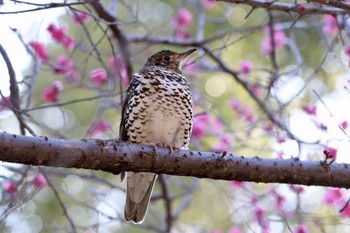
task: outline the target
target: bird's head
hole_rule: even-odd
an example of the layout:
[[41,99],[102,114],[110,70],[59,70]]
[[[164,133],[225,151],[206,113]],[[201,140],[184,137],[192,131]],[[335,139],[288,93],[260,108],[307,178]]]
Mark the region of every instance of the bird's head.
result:
[[144,67],[155,66],[157,66],[167,68],[178,73],[181,73],[182,63],[183,60],[191,54],[197,50],[195,49],[191,49],[182,53],[178,53],[168,50],[163,50],[159,52],[156,53],[150,57],[148,59]]

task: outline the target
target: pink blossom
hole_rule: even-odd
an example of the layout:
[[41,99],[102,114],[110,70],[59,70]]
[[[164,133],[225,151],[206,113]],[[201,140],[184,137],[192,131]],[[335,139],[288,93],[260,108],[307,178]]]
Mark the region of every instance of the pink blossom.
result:
[[43,174],[40,174],[36,175],[32,182],[32,183],[34,187],[34,188],[39,189],[41,189],[45,187],[46,185],[47,187],[47,181],[44,175]]
[[277,137],[277,142],[280,143],[284,143],[286,141],[286,137],[284,136],[281,136]]
[[98,120],[100,121],[96,121],[89,130],[88,133],[90,137],[97,137],[103,134],[109,130],[110,128],[110,124],[107,122],[103,120]]
[[252,66],[252,62],[249,60],[243,60],[240,64],[240,65],[239,69],[242,74],[246,76],[248,76],[251,72]]
[[328,35],[333,35],[337,33],[338,31],[338,27],[336,18],[332,15],[325,15],[323,20],[324,24],[323,28],[323,32]]
[[312,115],[316,115],[317,113],[317,107],[315,105],[311,104],[307,104],[303,106],[303,109],[307,114]]
[[241,188],[245,187],[246,182],[238,181],[230,181],[229,184],[234,188]]
[[203,5],[204,6],[209,9],[213,8],[216,4],[217,2],[217,0],[201,0],[201,1]]
[[274,203],[275,208],[281,212],[283,211],[283,205],[285,202],[285,197],[280,195],[276,193],[275,192],[274,198],[275,196]]
[[295,229],[293,233],[309,233],[309,230],[307,226],[303,224],[299,224],[301,225],[298,225]]
[[340,123],[341,126],[345,131],[348,127],[348,122],[346,121],[344,121]]
[[[274,47],[275,45],[274,49],[277,50],[282,48],[286,42],[287,38],[284,32],[281,30],[279,25],[275,25],[273,29],[274,34],[273,32]],[[273,50],[273,44],[270,35],[271,34],[270,31],[269,27],[264,28],[265,36],[263,40],[261,45],[262,47],[262,53],[266,56],[271,54]]]
[[73,14],[72,17],[74,23],[77,24],[85,23],[89,21],[90,17],[90,15],[84,12],[78,12],[80,13]]
[[212,150],[216,152],[223,152],[227,150],[227,149],[231,147],[231,144],[233,140],[231,135],[227,134],[224,134],[220,135],[219,141],[213,146]]
[[9,180],[5,180],[4,182],[3,180],[2,186],[4,191],[9,194],[13,194],[17,192],[17,186],[14,182]]
[[241,110],[242,105],[241,101],[237,99],[231,99],[230,103],[230,107],[231,106],[233,110],[238,111],[240,108]]
[[30,47],[32,47],[34,51],[36,56],[41,60],[44,62],[48,62],[49,60],[49,56],[47,55],[47,51],[43,43],[37,42],[32,42],[28,45],[30,45]]
[[239,228],[235,227],[233,227],[229,229],[228,232],[229,233],[242,233],[242,232]]
[[209,115],[207,114],[202,114],[194,117],[193,124],[192,134],[191,138],[194,139],[198,139],[202,138],[205,134],[205,130],[209,122]]
[[326,157],[326,159],[336,160],[337,154],[337,149],[328,147],[329,148],[324,149],[323,152],[323,153]]
[[190,38],[191,34],[189,31],[189,30],[182,28],[176,28],[175,31],[175,37],[182,39],[185,39]]
[[255,209],[255,215],[256,221],[260,224],[258,225],[262,225],[262,226],[266,224],[264,224],[264,220],[266,213],[266,211],[260,207],[258,205]]
[[58,98],[63,88],[63,85],[61,81],[54,81],[52,85],[48,87],[43,90],[42,95],[43,99],[48,102],[53,102],[53,103],[58,101]]
[[74,46],[74,40],[66,35],[66,29],[65,27],[61,27],[59,28],[52,24],[50,24],[47,29],[50,33],[53,39],[57,42],[63,44],[63,45],[66,49],[70,51]]
[[[350,218],[350,205],[344,200],[343,199],[341,204],[340,202],[342,208],[345,207],[344,209],[342,209],[341,213],[340,211],[341,216],[345,217]],[[346,204],[346,207],[345,206]]]
[[255,123],[257,121],[257,117],[253,114],[253,111],[251,107],[247,105],[243,108],[243,110],[240,114],[247,122],[251,123]]
[[64,27],[59,28],[54,25],[55,24],[50,24],[47,29],[50,33],[53,39],[58,42],[63,42],[61,41],[65,40],[66,36],[66,28]]
[[278,152],[276,155],[276,156],[278,159],[282,159],[284,155],[284,153],[282,152]]
[[253,123],[257,121],[257,117],[254,115],[251,107],[247,105],[243,105],[243,103],[239,100],[235,99],[231,99],[230,104],[230,105],[235,112],[241,117],[245,120],[250,123]]
[[187,58],[183,66],[183,71],[189,75],[193,75],[197,73],[198,72],[198,68],[196,64],[194,59],[190,58]]
[[108,63],[112,69],[112,71],[120,76],[122,85],[127,86],[128,86],[129,82],[129,81],[125,65],[123,60],[122,57],[118,56],[116,60],[114,57],[110,57],[108,61]]
[[301,11],[306,11],[306,9],[307,9],[305,5],[301,5],[299,6]]
[[99,68],[92,70],[90,73],[90,79],[92,83],[96,85],[96,86],[100,88],[106,84],[107,82],[107,73],[105,69],[103,68]]
[[10,96],[6,96],[6,97],[3,98],[5,99],[0,99],[0,111],[4,110],[8,108],[7,105],[10,104]]
[[75,83],[78,79],[80,74],[79,73],[75,68],[72,69],[67,71],[65,75],[65,78],[68,83],[71,84]]
[[63,55],[59,55],[56,62],[54,65],[54,71],[56,74],[63,75],[68,83],[71,84],[76,82],[79,76],[79,72],[75,69],[74,64],[72,60]]
[[266,132],[270,132],[274,129],[275,125],[275,124],[270,121],[265,121],[267,122],[264,122],[263,126],[263,130]]
[[61,75],[65,75],[67,71],[68,71],[74,68],[74,64],[72,60],[68,58],[64,55],[59,55],[57,58],[56,63],[54,65],[54,72],[57,74]]
[[299,185],[295,185],[291,184],[290,186],[289,184],[289,188],[294,192],[297,193],[301,194],[300,193],[304,192],[304,188],[303,187]]
[[173,26],[176,28],[181,27],[185,27],[189,26],[192,22],[193,18],[191,13],[188,9],[184,8],[180,8],[182,9],[179,9],[176,15],[172,20]]
[[345,54],[348,56],[350,56],[350,45],[347,45],[346,49],[345,47]]
[[342,198],[342,194],[340,189],[338,188],[329,188],[325,195],[323,197],[323,202],[326,204],[331,205],[335,203],[338,203]]
[[259,84],[253,83],[254,84],[249,84],[249,87],[248,87],[251,92],[252,93],[256,96],[260,96],[262,94],[262,90]]
[[68,37],[63,41],[62,42],[63,46],[69,51],[71,51],[74,47],[75,42],[74,41],[72,38]]

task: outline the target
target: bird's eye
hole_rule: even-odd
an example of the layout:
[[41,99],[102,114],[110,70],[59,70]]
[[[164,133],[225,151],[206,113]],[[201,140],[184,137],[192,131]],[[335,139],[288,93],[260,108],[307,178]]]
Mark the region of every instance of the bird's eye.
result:
[[170,56],[164,56],[163,60],[164,59],[166,61],[170,61],[171,57],[170,59]]

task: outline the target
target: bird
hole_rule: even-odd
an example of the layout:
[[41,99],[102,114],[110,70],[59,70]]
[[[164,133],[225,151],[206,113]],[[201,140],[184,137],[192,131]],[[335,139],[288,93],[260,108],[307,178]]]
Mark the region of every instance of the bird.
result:
[[[177,148],[188,149],[192,128],[193,117],[192,108],[192,96],[189,83],[181,71],[184,59],[197,50],[195,49],[190,49],[181,53],[168,50],[163,50],[156,53],[149,57],[139,72],[134,74],[127,88],[125,97],[122,108],[120,127],[120,139],[123,141],[154,145],[166,145],[170,148]],[[136,224],[140,224],[144,221],[148,208],[151,196],[157,176],[156,174],[147,172],[122,172],[122,183],[126,176],[127,183],[126,194],[126,199],[124,212],[125,220]]]

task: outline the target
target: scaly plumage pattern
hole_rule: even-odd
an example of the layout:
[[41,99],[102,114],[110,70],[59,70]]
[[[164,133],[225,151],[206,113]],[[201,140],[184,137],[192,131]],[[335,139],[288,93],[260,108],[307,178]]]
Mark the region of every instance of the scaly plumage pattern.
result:
[[[138,143],[151,144],[160,143],[179,148],[187,148],[189,143],[192,126],[192,98],[189,84],[181,72],[182,60],[195,51],[195,48],[182,53],[177,53],[172,51],[166,50],[161,51],[151,56],[143,67],[140,72],[134,74],[128,88],[122,110],[122,119],[120,125],[120,136],[121,140]],[[156,174],[143,172],[137,173],[127,172],[127,186],[125,212],[125,217],[127,221],[131,221],[135,223],[140,223],[144,220],[153,188],[156,178]]]

